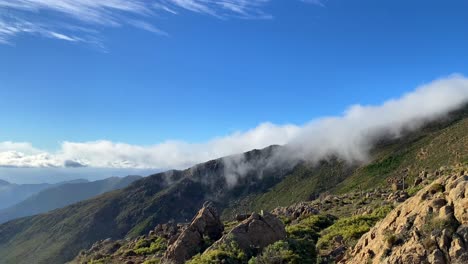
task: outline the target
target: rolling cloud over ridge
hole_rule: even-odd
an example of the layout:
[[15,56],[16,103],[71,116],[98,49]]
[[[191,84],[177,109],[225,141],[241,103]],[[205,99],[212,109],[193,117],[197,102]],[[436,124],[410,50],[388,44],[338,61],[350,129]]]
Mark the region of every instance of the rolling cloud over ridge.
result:
[[57,152],[48,152],[35,148],[31,143],[0,142],[0,167],[57,168],[69,167],[116,168],[162,169],[183,168],[212,159],[255,149],[263,148],[273,144],[286,145],[296,154],[291,158],[318,160],[332,153],[350,161],[361,161],[365,160],[375,138],[382,133],[397,138],[405,131],[417,129],[426,123],[435,120],[468,103],[468,78],[458,75],[452,75],[421,86],[399,98],[386,101],[381,105],[371,106],[353,105],[340,116],[317,119],[301,126],[292,124],[280,125],[264,123],[248,131],[239,132],[200,143],[192,143],[181,141],[168,141],[150,146],[139,146],[102,140],[90,142],[63,142]]

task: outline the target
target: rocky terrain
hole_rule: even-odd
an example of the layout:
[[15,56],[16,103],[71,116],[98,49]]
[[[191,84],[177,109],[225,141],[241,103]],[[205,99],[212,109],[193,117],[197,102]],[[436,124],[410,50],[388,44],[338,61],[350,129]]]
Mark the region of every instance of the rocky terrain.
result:
[[[196,256],[192,261],[194,263],[203,262],[205,257],[215,253],[216,258],[211,261],[233,258],[232,260],[245,258],[253,256],[269,245],[286,238],[285,226],[279,219],[270,213],[254,214],[248,216],[229,231],[223,233],[225,227],[221,221],[216,208],[210,203],[206,203],[188,225],[180,225],[170,224],[159,225],[147,235],[132,241],[127,240],[113,241],[109,239],[98,242],[88,250],[81,252],[71,263],[151,263],[182,264]],[[240,256],[219,256],[218,252],[226,249],[239,251]]]

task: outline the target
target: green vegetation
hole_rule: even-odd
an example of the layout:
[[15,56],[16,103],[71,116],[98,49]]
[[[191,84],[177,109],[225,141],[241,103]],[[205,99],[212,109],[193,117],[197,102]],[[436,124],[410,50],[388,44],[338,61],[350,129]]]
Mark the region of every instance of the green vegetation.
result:
[[137,255],[149,255],[154,254],[158,252],[162,252],[163,254],[167,248],[167,240],[163,238],[157,236],[156,240],[152,241],[146,239],[142,239],[137,242],[135,246],[134,251]]
[[415,186],[407,189],[407,192],[409,196],[413,196],[424,187],[421,185],[417,185],[419,186]]
[[319,237],[319,232],[329,226],[332,225],[335,219],[333,216],[325,215],[312,215],[301,220],[296,224],[288,225],[286,228],[289,237],[295,239],[306,239],[311,240],[315,243]]
[[342,218],[338,220],[332,225],[326,229],[322,232],[317,244],[317,247],[321,249],[325,249],[332,246],[332,242],[335,237],[341,236],[344,242],[350,246],[354,245],[354,244],[362,235],[370,230],[370,228],[374,226],[376,222],[384,218],[393,208],[389,206],[385,206],[380,208],[376,210],[371,214],[367,215],[361,215]]
[[[264,249],[262,253],[257,257],[255,257],[249,260],[248,264],[290,264],[295,264],[310,263],[304,261],[297,253],[292,250],[288,242],[284,241],[279,241]],[[309,250],[312,250],[312,246]]]
[[239,264],[247,262],[248,258],[246,254],[241,250],[235,242],[231,242],[230,244],[223,244],[216,248],[197,255],[187,262],[187,264],[216,264],[220,263],[231,264]]

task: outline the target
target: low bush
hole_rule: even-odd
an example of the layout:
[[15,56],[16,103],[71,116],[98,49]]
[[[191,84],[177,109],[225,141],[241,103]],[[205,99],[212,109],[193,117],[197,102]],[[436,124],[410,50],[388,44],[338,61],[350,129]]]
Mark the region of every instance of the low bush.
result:
[[138,255],[147,255],[154,254],[158,252],[164,252],[167,248],[167,240],[161,237],[158,237],[157,239],[153,241],[145,240],[141,240],[137,242],[133,251]]
[[189,264],[216,264],[220,263],[229,264],[239,264],[247,262],[248,259],[246,254],[241,250],[235,242],[231,242],[230,244],[225,244],[221,245],[215,249],[210,250],[206,251],[202,254],[198,254],[189,261],[185,263]]

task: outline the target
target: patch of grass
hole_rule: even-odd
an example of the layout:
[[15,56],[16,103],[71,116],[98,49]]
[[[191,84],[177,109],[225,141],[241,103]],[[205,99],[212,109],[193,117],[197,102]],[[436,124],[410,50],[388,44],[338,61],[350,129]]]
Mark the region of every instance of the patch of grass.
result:
[[413,196],[423,188],[425,186],[419,185],[417,186],[411,187],[407,189],[407,192],[409,196]]
[[163,238],[159,237],[156,240],[152,241],[150,241],[146,239],[142,239],[137,242],[135,246],[134,251],[137,255],[149,255],[154,254],[158,252],[164,252],[167,248],[167,240]]
[[342,236],[345,243],[349,245],[353,245],[362,235],[370,230],[378,221],[386,216],[391,210],[392,206],[383,206],[383,207],[376,209],[372,214],[368,215],[362,215],[342,218],[337,220],[334,224],[329,227],[322,232],[317,244],[317,248],[324,249],[329,248],[333,239],[338,236]]

